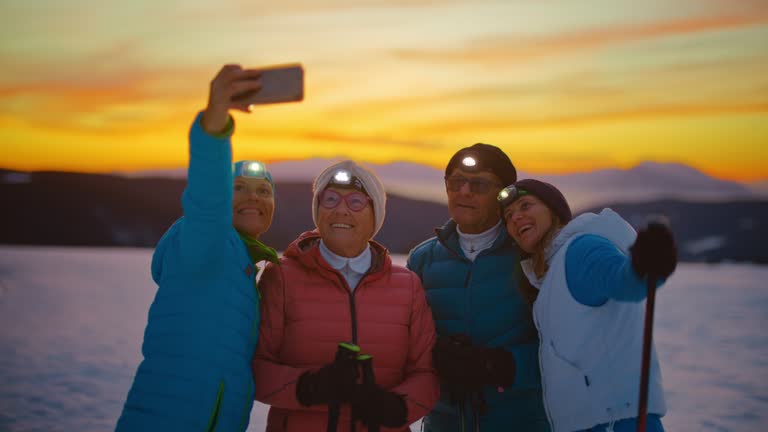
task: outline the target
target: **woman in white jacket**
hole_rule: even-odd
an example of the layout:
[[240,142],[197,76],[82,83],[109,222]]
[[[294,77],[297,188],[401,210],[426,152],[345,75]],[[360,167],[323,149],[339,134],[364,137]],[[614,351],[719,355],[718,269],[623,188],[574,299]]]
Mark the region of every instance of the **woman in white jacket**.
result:
[[[636,431],[637,424],[644,314],[642,302],[646,297],[646,278],[652,275],[662,282],[674,271],[677,262],[674,241],[669,229],[659,224],[652,224],[638,233],[614,211],[605,208],[600,214],[587,213],[573,219],[567,202],[560,191],[550,184],[527,178],[505,188],[499,195],[507,231],[528,256],[520,265],[531,286],[529,297],[533,304],[534,319],[540,335],[540,361],[545,406],[553,431]],[[666,411],[659,365],[654,348],[651,359],[649,386],[647,431],[664,431],[660,418]]]

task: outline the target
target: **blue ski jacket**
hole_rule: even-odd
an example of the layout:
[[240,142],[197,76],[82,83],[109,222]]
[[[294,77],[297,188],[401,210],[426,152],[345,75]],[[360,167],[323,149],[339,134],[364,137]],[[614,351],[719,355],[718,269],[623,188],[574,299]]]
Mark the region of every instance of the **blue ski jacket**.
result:
[[159,287],[150,309],[142,347],[143,360],[139,366],[116,428],[117,431],[207,431],[246,431],[254,398],[254,384],[250,365],[257,341],[260,316],[258,292],[255,285],[256,270],[254,262],[264,259],[277,260],[274,251],[260,244],[248,248],[232,225],[233,175],[230,137],[215,137],[203,132],[199,114],[190,130],[190,157],[187,186],[182,197],[183,215],[162,237],[153,255],[151,275]]
[[[480,253],[473,262],[466,258],[461,249],[455,221],[449,220],[444,226],[436,230],[436,236],[415,247],[410,253],[407,266],[421,278],[433,315],[438,335],[447,336],[461,333],[470,336],[474,344],[490,347],[502,347],[512,353],[516,362],[515,384],[502,390],[487,385],[483,392],[488,412],[477,419],[481,430],[492,431],[516,430],[535,431],[549,431],[549,426],[543,405],[538,357],[538,334],[533,322],[531,310],[519,291],[521,276],[517,247],[501,226],[496,239],[490,248]],[[441,399],[425,419],[425,431],[444,431],[475,430],[475,414],[468,403],[461,407],[450,402],[448,395],[443,392]]]

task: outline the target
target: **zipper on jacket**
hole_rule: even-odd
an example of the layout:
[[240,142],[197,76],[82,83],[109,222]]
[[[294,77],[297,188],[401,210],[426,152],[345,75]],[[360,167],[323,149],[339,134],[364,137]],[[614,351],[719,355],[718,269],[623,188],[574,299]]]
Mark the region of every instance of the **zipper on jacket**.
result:
[[470,282],[474,265],[474,262],[469,261],[469,266],[466,277],[464,282],[465,294],[465,301],[467,306],[467,312],[465,318],[465,326],[468,330],[470,338],[472,337],[474,326],[474,317],[472,311],[474,306],[472,292],[470,288]]
[[[470,339],[472,334],[472,329],[474,326],[471,311],[473,303],[472,300],[472,292],[469,287],[475,261],[469,259],[447,245],[447,243],[438,235],[437,237],[438,241],[445,249],[449,251],[458,259],[468,264],[468,270],[464,281],[465,295],[465,302],[468,306],[469,312],[465,317],[465,328],[468,328]],[[466,401],[460,401],[459,412],[461,427],[461,432],[466,432],[468,429],[466,411]],[[470,410],[473,419],[472,432],[480,432],[480,428],[479,413],[474,410],[470,405]],[[480,252],[476,258],[488,253],[491,248],[489,248]]]
[[[351,342],[356,345],[358,344],[357,337],[356,308],[354,294],[355,291],[351,290],[346,280],[338,271],[334,270],[337,274],[337,276],[342,285],[347,291],[350,307],[351,320],[352,340]],[[367,271],[362,277],[356,288],[360,286],[360,282],[368,275]]]
[[355,299],[355,295],[358,290],[361,286],[363,281],[369,276],[370,272],[370,267],[362,276],[354,290],[351,289],[346,281],[340,273],[339,277],[348,290],[348,294],[350,299],[350,307],[352,326],[352,336],[353,340],[352,342],[356,345],[358,344],[357,331],[356,304]]
[[352,331],[352,340],[353,344],[358,345],[357,331],[356,308],[355,300],[354,296],[354,292],[349,292],[350,306],[351,319]]

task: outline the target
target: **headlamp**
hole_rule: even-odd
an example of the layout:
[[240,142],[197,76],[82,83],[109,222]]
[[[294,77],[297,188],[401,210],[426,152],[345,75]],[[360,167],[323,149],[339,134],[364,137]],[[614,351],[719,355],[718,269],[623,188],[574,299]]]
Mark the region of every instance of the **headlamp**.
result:
[[338,170],[333,176],[334,183],[339,184],[349,185],[351,183],[352,177],[350,173],[348,171],[344,170]]
[[262,162],[247,160],[237,162],[234,166],[234,176],[236,177],[267,178],[267,171],[265,166]]
[[363,184],[361,180],[357,177],[353,175],[350,171],[344,169],[340,169],[333,173],[327,186],[336,186],[344,188],[348,188],[355,189],[367,193]]
[[263,165],[258,162],[250,162],[247,166],[247,170],[249,174],[257,175],[263,172],[265,170],[264,169]]
[[274,183],[272,177],[264,163],[253,160],[243,160],[233,164],[233,177],[243,177],[268,180],[274,187]]
[[463,166],[470,169],[474,169],[478,166],[478,162],[476,158],[472,156],[467,156],[463,158],[461,162]]
[[514,202],[518,197],[529,194],[526,190],[517,187],[513,184],[506,187],[501,190],[497,196],[497,199],[501,205],[502,209]]

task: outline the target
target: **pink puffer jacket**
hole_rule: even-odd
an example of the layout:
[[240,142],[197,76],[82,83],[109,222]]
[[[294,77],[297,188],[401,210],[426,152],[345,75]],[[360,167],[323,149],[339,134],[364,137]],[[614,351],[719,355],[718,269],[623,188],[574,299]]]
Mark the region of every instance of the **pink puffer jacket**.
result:
[[[288,247],[279,265],[268,265],[259,283],[262,294],[262,317],[258,345],[253,362],[256,399],[271,406],[268,417],[267,431],[326,432],[328,406],[303,407],[296,399],[296,384],[300,375],[309,370],[317,369],[333,360],[339,342],[353,342],[360,346],[363,353],[372,354],[376,383],[405,397],[408,410],[408,425],[424,416],[435,404],[439,395],[438,379],[432,367],[431,350],[435,340],[434,324],[419,277],[403,267],[393,265],[386,249],[372,240],[372,266],[352,293],[343,276],[326,263],[318,249],[319,235],[315,231],[304,233]],[[337,427],[340,432],[350,430],[350,411],[348,405],[343,405]],[[357,421],[355,431],[366,431],[365,425]],[[409,430],[406,424],[402,431]]]

